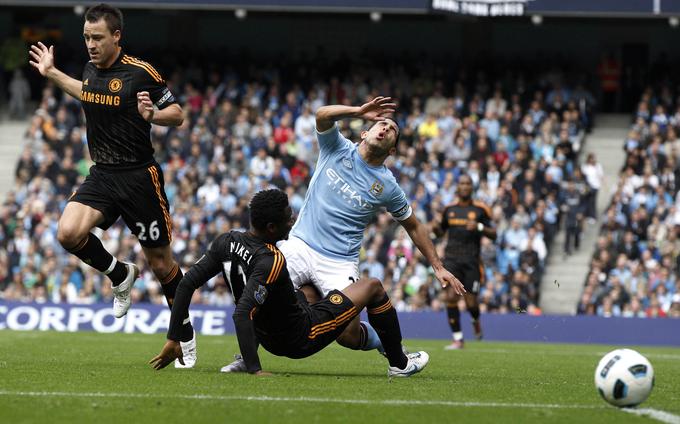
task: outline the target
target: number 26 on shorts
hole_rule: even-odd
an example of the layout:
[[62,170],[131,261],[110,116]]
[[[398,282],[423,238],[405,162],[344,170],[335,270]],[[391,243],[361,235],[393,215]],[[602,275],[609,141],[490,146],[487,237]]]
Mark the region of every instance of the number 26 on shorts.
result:
[[160,235],[160,231],[158,227],[158,221],[154,220],[148,227],[148,231],[144,224],[140,222],[137,222],[136,225],[139,229],[139,233],[137,236],[140,241],[147,241],[147,232],[149,239],[154,241],[158,239]]

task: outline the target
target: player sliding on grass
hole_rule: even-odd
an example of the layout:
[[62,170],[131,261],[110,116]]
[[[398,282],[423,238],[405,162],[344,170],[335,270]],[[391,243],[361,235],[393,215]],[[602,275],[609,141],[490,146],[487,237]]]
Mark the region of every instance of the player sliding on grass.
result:
[[[399,135],[399,127],[393,119],[387,116],[395,111],[396,105],[391,98],[379,96],[361,106],[330,105],[319,108],[316,114],[316,128],[320,152],[318,162],[297,221],[291,232],[291,238],[278,246],[286,258],[292,282],[304,293],[310,303],[334,290],[343,290],[359,278],[359,253],[365,230],[378,212],[384,208],[404,227],[416,246],[431,265],[439,282],[453,293],[461,295],[465,292],[462,284],[441,263],[429,235],[429,228],[418,220],[410,207],[408,199],[391,172],[384,164],[387,157],[395,153]],[[351,349],[362,350],[381,349],[380,341],[370,323],[362,322],[356,316],[338,338],[338,343]],[[361,142],[356,144],[342,136],[335,122],[347,118],[360,118],[374,123],[368,130],[361,133]],[[222,369],[224,372],[242,371],[243,363],[238,359]]]
[[375,328],[389,362],[388,377],[407,377],[421,371],[427,364],[429,358],[426,352],[403,353],[401,343],[402,338],[397,314],[380,282],[375,279],[362,279],[340,291],[332,290],[319,302],[309,305],[301,294],[292,285],[283,254],[275,246],[276,242],[287,238],[293,224],[292,212],[286,195],[278,189],[256,192],[250,203],[250,231],[231,231],[217,237],[203,257],[186,273],[177,290],[172,310],[168,339],[161,352],[149,362],[156,370],[163,368],[177,358],[182,362],[181,329],[194,291],[223,270],[223,263],[233,261],[244,271],[247,281],[241,294],[236,293],[237,302],[233,317],[240,349],[247,373],[264,374],[257,352],[258,342],[272,354],[297,359],[313,355],[334,341],[363,308],[367,308],[369,322]]

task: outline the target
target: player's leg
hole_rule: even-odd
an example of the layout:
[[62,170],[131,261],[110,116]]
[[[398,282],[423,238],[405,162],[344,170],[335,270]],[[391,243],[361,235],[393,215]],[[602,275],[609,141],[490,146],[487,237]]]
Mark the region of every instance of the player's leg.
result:
[[[115,190],[121,216],[130,230],[138,239],[151,270],[159,281],[163,292],[171,309],[177,287],[183,276],[181,269],[173,257],[171,248],[172,232],[172,226],[167,197],[164,190],[164,183],[162,171],[157,164],[153,164],[148,167],[117,174]],[[193,366],[196,357],[195,340],[193,329],[187,316],[183,327],[180,341],[183,349],[185,365],[189,367]]]
[[[446,350],[457,350],[464,347],[463,333],[461,328],[460,313],[458,305],[462,297],[456,293],[450,286],[445,289],[445,295],[448,321],[452,334],[452,343],[445,347]],[[465,287],[466,291],[470,288],[466,281],[466,271],[460,264],[448,262],[444,265],[452,274],[462,282]]]
[[444,348],[447,350],[455,350],[463,348],[464,342],[460,319],[460,311],[458,306],[461,296],[453,292],[453,288],[446,288],[446,300],[447,316],[452,335],[452,343]]
[[354,304],[360,310],[366,307],[370,323],[378,334],[390,366],[388,370],[388,376],[409,376],[423,369],[430,357],[424,352],[416,352],[405,355],[401,343],[402,337],[397,314],[388,296],[379,280],[375,279],[362,279],[341,290]]
[[472,285],[472,290],[467,291],[464,295],[466,306],[471,316],[475,338],[480,341],[483,336],[480,317],[480,310],[478,300],[478,294],[485,277],[483,265],[479,263],[476,270],[478,272],[470,272],[474,275],[475,279]]
[[95,226],[105,229],[118,219],[119,212],[106,186],[106,178],[94,166],[89,176],[69,200],[62,214],[58,223],[57,239],[64,248],[89,265],[108,276],[112,282],[114,296],[114,313],[116,317],[122,317],[130,306],[119,302],[119,296],[117,292],[133,283],[139,273],[138,269],[132,264],[117,261],[103,246],[101,241],[89,231]]
[[[277,244],[286,259],[287,268],[295,287],[303,292],[309,304],[317,302],[325,296],[332,290],[341,290],[358,279],[359,272],[357,264],[353,262],[332,260],[316,252],[302,240],[296,237],[292,237]],[[380,340],[376,332],[368,322],[361,322],[358,318],[354,318],[337,340],[342,346],[356,350],[366,350],[381,349]]]

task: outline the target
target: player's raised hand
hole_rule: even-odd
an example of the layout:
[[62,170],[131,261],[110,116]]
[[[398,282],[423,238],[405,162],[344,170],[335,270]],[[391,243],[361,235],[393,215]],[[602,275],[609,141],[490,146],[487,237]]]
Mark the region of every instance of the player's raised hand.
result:
[[384,115],[394,113],[397,105],[393,101],[391,97],[379,96],[361,106],[358,113],[358,117],[368,120],[375,121],[381,121],[385,119]]
[[155,370],[159,370],[165,367],[175,360],[175,359],[179,359],[179,362],[184,365],[182,350],[179,342],[172,340],[167,340],[160,353],[149,361],[149,362]]
[[39,71],[41,75],[46,76],[50,70],[54,67],[54,46],[51,45],[49,48],[41,42],[38,42],[37,45],[31,45],[29,52],[32,60],[28,60],[30,64]]
[[439,281],[442,287],[450,286],[454,291],[458,295],[463,295],[466,291],[463,285],[454,275],[444,268],[439,268],[441,269],[435,271],[435,276]]
[[151,100],[148,91],[137,92],[137,103],[138,111],[147,122],[151,122],[153,118],[154,114],[153,102]]

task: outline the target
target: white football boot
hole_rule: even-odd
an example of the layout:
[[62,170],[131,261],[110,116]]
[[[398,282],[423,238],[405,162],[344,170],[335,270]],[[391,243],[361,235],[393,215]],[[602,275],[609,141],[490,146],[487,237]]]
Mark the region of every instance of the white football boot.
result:
[[410,353],[406,355],[408,360],[406,367],[404,369],[400,369],[396,367],[388,366],[388,377],[408,377],[419,372],[423,370],[427,364],[429,360],[429,355],[423,351],[416,352]]
[[224,373],[228,373],[245,372],[247,371],[245,363],[240,354],[234,354],[235,361],[221,368],[220,372]]
[[131,305],[131,298],[130,294],[135,281],[140,274],[138,267],[134,264],[124,263],[128,270],[126,278],[117,286],[111,288],[114,296],[113,307],[114,314],[116,318],[121,318],[127,313]]

